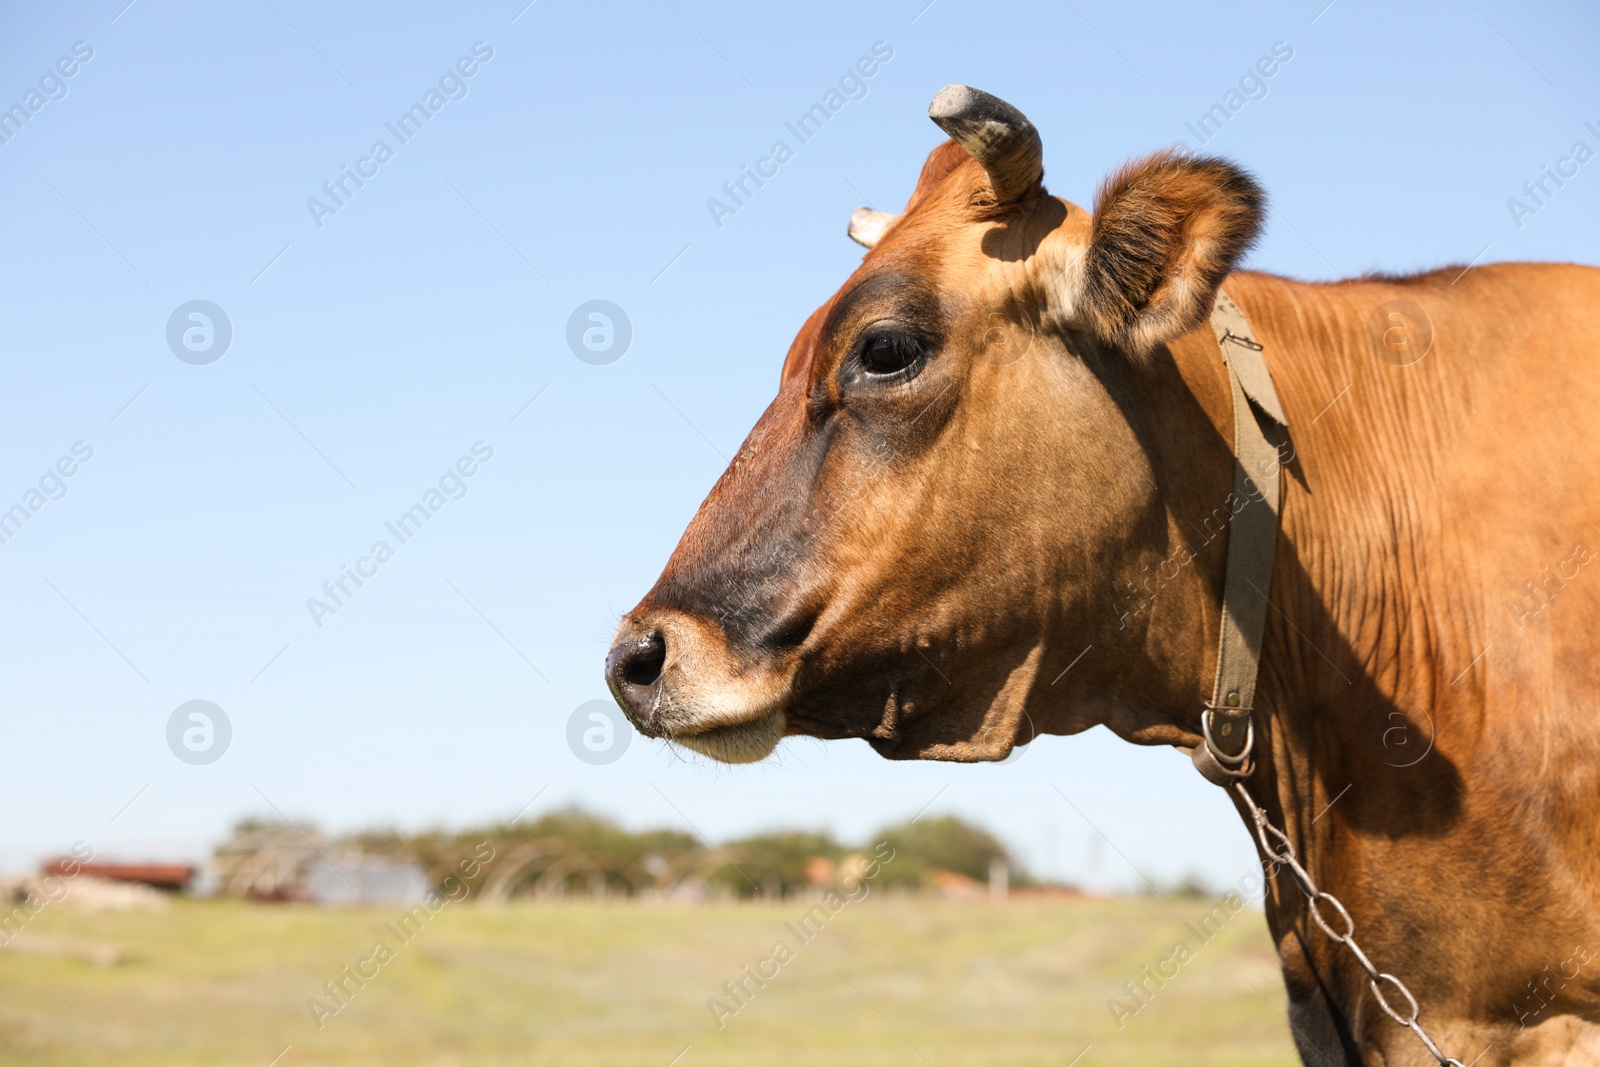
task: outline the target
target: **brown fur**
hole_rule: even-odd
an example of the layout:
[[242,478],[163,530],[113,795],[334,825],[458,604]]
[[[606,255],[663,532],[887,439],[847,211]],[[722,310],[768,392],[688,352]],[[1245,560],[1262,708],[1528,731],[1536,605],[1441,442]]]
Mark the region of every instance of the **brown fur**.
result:
[[[1109,181],[1095,217],[1038,189],[1013,204],[981,207],[984,173],[954,145],[933,152],[906,212],[794,340],[778,394],[694,519],[657,585],[622,622],[618,648],[650,631],[670,635],[656,706],[630,706],[642,728],[726,759],[760,758],[774,744],[774,715],[789,734],[865,739],[887,757],[994,760],[1037,733],[1072,734],[1101,724],[1135,744],[1193,745],[1215,658],[1232,464],[1229,387],[1204,316],[1220,281],[1248,315],[1290,419],[1292,444],[1257,704],[1259,768],[1250,785],[1320,883],[1347,904],[1365,950],[1419,996],[1423,1021],[1451,1054],[1484,1065],[1600,1062],[1600,955],[1572,970],[1574,951],[1600,950],[1600,723],[1593,629],[1600,620],[1600,567],[1572,561],[1600,546],[1591,503],[1600,498],[1600,383],[1582,353],[1600,333],[1600,270],[1527,263],[1319,285],[1230,270],[1259,223],[1260,191],[1230,165],[1156,155]],[[1266,917],[1279,945],[1297,1038],[1307,1064],[1417,1065],[1422,1046],[1378,1012],[1360,969],[1313,925],[1295,887],[1282,875],[1269,888]],[[879,385],[855,370],[862,341],[889,322],[933,339],[916,375]],[[1372,342],[1394,300],[1422,307],[1434,330],[1427,356],[1400,367]]]

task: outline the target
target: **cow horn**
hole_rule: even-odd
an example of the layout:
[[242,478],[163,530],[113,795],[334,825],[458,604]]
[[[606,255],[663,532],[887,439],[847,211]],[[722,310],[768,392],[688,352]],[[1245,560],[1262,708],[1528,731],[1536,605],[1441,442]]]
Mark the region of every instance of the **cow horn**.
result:
[[992,95],[963,85],[954,84],[945,87],[933,99],[929,111],[931,120],[980,163],[986,171],[998,203],[1009,203],[1019,199],[1043,178],[1041,139],[1035,126],[1015,107]]
[[847,232],[850,238],[864,247],[869,249],[875,246],[889,227],[898,220],[899,216],[863,206],[858,208],[850,218]]

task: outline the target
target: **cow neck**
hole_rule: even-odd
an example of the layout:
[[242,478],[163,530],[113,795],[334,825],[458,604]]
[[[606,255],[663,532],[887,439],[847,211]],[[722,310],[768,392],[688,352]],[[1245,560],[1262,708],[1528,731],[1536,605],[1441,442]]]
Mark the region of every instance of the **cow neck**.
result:
[[1254,337],[1244,312],[1220,290],[1209,321],[1226,370],[1231,394],[1234,470],[1228,506],[1230,514],[1217,657],[1211,696],[1202,713],[1202,743],[1191,750],[1195,767],[1210,781],[1224,787],[1253,773],[1254,726],[1252,719],[1278,529],[1281,498],[1280,444],[1288,427],[1259,343]]
[[[1264,858],[1288,871],[1308,902],[1309,918],[1337,945],[1344,946],[1364,971],[1378,1007],[1392,1020],[1411,1031],[1439,1067],[1465,1067],[1460,1060],[1446,1055],[1421,1021],[1419,1001],[1401,979],[1378,968],[1356,941],[1354,920],[1335,895],[1317,884],[1291,839],[1252,796],[1244,781],[1254,773],[1253,707],[1278,529],[1281,498],[1281,449],[1288,426],[1261,352],[1241,309],[1220,291],[1210,321],[1229,380],[1232,403],[1234,471],[1217,662],[1212,696],[1202,713],[1202,742],[1191,753],[1195,766],[1208,780],[1229,789],[1251,829]],[[1351,1010],[1329,996],[1336,1020],[1347,1037],[1357,1031]]]

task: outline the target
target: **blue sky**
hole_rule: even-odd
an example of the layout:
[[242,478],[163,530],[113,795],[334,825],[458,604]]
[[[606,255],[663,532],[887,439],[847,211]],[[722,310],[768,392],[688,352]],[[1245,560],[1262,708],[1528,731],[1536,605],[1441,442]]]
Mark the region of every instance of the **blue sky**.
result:
[[[329,826],[458,824],[577,801],[636,825],[679,825],[718,839],[770,825],[827,826],[849,837],[933,805],[998,828],[1037,870],[1109,887],[1197,872],[1232,882],[1253,854],[1232,809],[1170,749],[1138,750],[1100,732],[1039,742],[1004,767],[887,763],[858,742],[786,741],[770,763],[729,769],[637,739],[619,761],[591,767],[566,746],[574,708],[605,695],[600,666],[617,618],[648,588],[695,508],[772,394],[790,337],[860,258],[843,230],[858,203],[897,211],[938,134],[925,109],[941,85],[964,81],[1010,99],[1041,128],[1051,191],[1086,205],[1103,174],[1129,156],[1196,137],[1188,126],[1237,88],[1243,102],[1204,147],[1249,166],[1273,196],[1269,228],[1249,265],[1307,279],[1510,258],[1593,261],[1600,224],[1600,162],[1589,162],[1530,215],[1507,204],[1582,139],[1600,151],[1599,12],[1585,5],[1478,0],[1400,5],[1363,0],[1185,5],[909,2],[715,6],[702,0],[321,5],[292,0],[11,6],[0,18],[0,106],[40,104],[1,147],[0,508],[52,495],[0,549],[6,756],[0,787],[0,868],[86,840],[104,855],[198,856],[238,815],[279,811]],[[444,477],[447,503],[332,614],[314,621],[306,605]],[[165,738],[174,708],[199,698],[225,709],[233,735],[223,758],[199,767],[176,759]],[[625,356],[605,366],[578,360],[565,340],[574,308],[600,298],[623,308],[633,331]],[[178,359],[166,340],[174,309],[198,299],[222,308],[233,334],[225,356],[202,366]],[[890,53],[822,130],[803,146],[785,129],[877,47]],[[707,205],[782,138],[795,152],[733,215]],[[345,167],[368,173],[330,213],[307,206]],[[432,88],[440,105],[405,143],[387,129]],[[1278,47],[1272,77],[1247,78]]]

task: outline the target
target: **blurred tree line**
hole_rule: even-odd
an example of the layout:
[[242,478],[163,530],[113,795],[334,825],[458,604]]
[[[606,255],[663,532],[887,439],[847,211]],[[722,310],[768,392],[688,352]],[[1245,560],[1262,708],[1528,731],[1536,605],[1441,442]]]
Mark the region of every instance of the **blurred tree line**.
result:
[[[431,830],[415,833],[379,828],[327,840],[328,847],[419,863],[431,885],[452,877],[466,881],[478,899],[501,900],[526,896],[787,898],[853,885],[867,875],[873,890],[914,891],[986,883],[997,863],[1004,864],[1012,886],[1032,883],[996,836],[955,816],[926,817],[886,826],[861,843],[843,843],[826,831],[784,830],[712,844],[680,831],[664,829],[632,831],[605,817],[574,806],[525,821],[503,822],[457,830]],[[244,820],[217,853],[235,855],[246,842],[261,839],[263,820]],[[482,862],[488,846],[493,858]],[[291,831],[304,837],[305,826]]]

